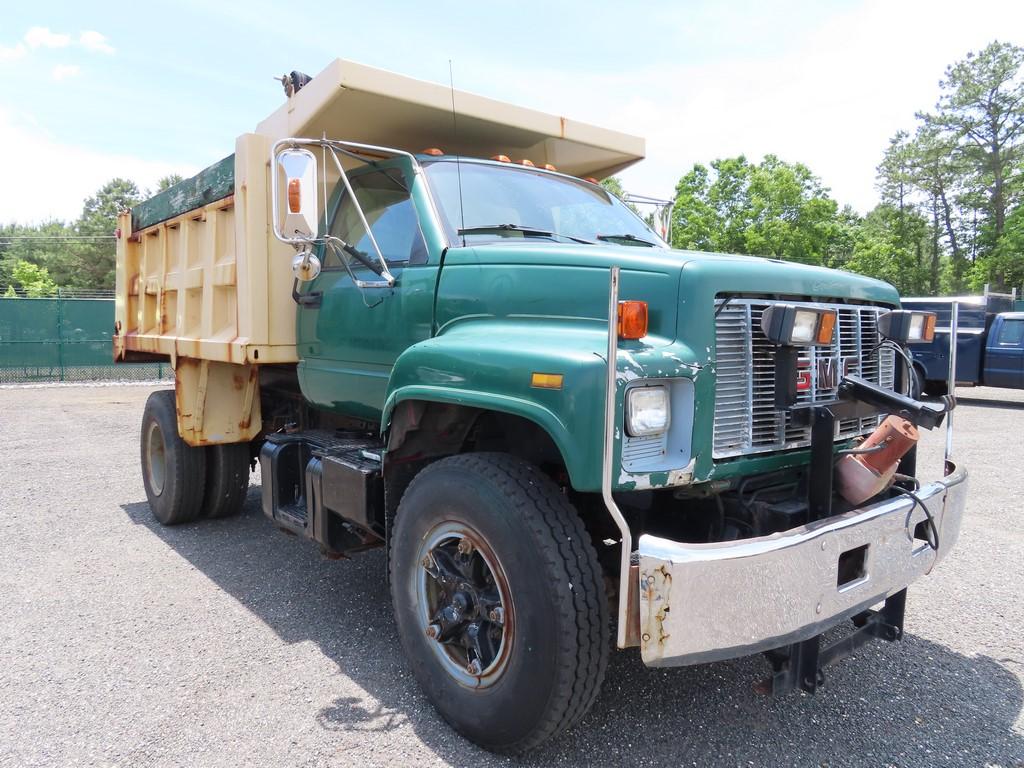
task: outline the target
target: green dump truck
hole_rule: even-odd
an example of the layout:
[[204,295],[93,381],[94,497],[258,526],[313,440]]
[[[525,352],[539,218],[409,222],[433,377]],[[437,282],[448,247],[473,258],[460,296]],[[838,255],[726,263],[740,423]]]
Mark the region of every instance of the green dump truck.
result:
[[[166,525],[237,513],[245,498],[252,462],[260,462],[263,510],[274,525],[312,540],[329,557],[384,546],[399,641],[422,688],[448,722],[471,740],[493,751],[524,752],[579,721],[598,696],[610,651],[636,648],[646,665],[670,667],[761,653],[770,661],[764,691],[815,690],[826,667],[868,640],[901,638],[906,590],[955,546],[965,502],[966,472],[949,460],[943,480],[922,486],[914,478],[916,427],[936,428],[953,402],[923,403],[916,399],[905,345],[929,336],[935,321],[901,309],[892,286],[851,274],[767,259],[672,250],[660,221],[652,227],[596,182],[643,157],[642,139],[338,60],[313,79],[289,75],[287,103],[235,144],[235,155],[122,215],[118,234],[116,360],[166,360],[175,369],[175,388],[149,397],[140,433],[145,490],[155,518]],[[826,646],[821,633],[845,621],[850,634]]]

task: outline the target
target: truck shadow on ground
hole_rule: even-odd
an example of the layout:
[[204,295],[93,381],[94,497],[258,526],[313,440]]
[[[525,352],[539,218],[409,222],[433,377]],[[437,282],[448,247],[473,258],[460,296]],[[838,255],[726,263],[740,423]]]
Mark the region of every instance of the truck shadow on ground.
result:
[[645,668],[635,652],[613,652],[602,692],[592,711],[579,726],[523,759],[513,761],[488,754],[457,736],[438,716],[418,688],[401,653],[390,608],[383,553],[377,550],[342,562],[327,561],[307,542],[280,534],[261,513],[258,487],[252,487],[242,516],[170,528],[155,523],[145,502],[122,506],[132,521],[147,528],[268,625],[286,644],[312,640],[340,671],[379,703],[368,704],[350,696],[337,699],[314,715],[322,729],[343,732],[412,730],[425,746],[452,764],[547,764],[625,765],[643,760],[678,765],[748,764],[755,765],[1017,765],[1024,761],[1024,737],[1013,728],[1024,703],[1024,692],[1016,676],[1000,662],[984,656],[968,657],[910,633],[901,644],[875,644],[828,671],[826,687],[813,697],[797,694],[775,699],[754,695],[751,685],[768,671],[760,657],[697,667],[659,670]]

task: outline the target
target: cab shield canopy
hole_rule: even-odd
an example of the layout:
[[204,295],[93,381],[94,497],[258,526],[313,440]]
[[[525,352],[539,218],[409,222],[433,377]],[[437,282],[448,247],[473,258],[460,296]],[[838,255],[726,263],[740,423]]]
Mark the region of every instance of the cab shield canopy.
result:
[[[329,138],[392,147],[415,153],[430,147],[442,147],[445,153],[484,158],[503,153],[516,162],[525,157],[537,165],[552,164],[565,173],[582,177],[605,178],[641,160],[646,152],[644,139],[458,90],[453,93],[449,86],[422,81],[337,58],[257,126],[256,132],[276,140],[284,137]],[[458,131],[453,131],[453,97]]]

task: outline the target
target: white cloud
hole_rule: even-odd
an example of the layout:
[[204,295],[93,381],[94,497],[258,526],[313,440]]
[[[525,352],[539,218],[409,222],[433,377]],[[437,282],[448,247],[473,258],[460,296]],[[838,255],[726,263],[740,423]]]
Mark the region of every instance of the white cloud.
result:
[[107,54],[109,55],[114,53],[115,49],[110,45],[106,36],[94,30],[85,30],[80,33],[78,42],[84,48],[89,51]]
[[27,50],[24,44],[19,42],[12,46],[4,46],[0,45],[0,62],[14,60],[22,57],[26,54]]
[[51,219],[74,220],[81,214],[83,201],[113,177],[122,177],[134,181],[143,189],[153,189],[161,177],[174,173],[191,176],[198,168],[142,159],[134,156],[97,151],[55,141],[30,121],[15,119],[14,115],[0,108],[0,145],[18,147],[18,151],[7,155],[4,162],[4,178],[17,178],[18,184],[0,184],[0,222],[36,223]]
[[55,33],[46,27],[32,27],[25,34],[24,39],[28,46],[33,49],[41,47],[48,48],[62,48],[68,46],[71,42],[71,37],[69,34]]
[[61,81],[69,78],[76,77],[80,74],[81,70],[80,65],[73,65],[61,64],[53,67],[51,73],[52,79],[56,81]]

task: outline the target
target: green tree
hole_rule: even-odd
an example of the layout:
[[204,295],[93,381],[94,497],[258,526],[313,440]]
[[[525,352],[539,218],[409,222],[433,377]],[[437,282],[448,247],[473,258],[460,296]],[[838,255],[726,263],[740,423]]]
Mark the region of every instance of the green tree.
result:
[[844,266],[848,270],[885,280],[893,285],[904,295],[912,295],[926,292],[928,280],[928,264],[921,259],[920,254],[930,235],[929,224],[926,218],[912,208],[907,207],[902,211],[895,205],[884,202],[871,211],[862,221],[854,233],[852,254]]
[[972,267],[969,277],[970,288],[974,291],[981,291],[986,284],[993,290],[1007,292],[1016,287],[1018,291],[1024,284],[1024,206],[1019,206],[1006,217],[1004,232],[992,252],[985,258],[977,260]]
[[85,201],[82,214],[75,225],[75,233],[81,240],[71,255],[73,270],[68,279],[68,287],[96,289],[110,289],[114,287],[116,245],[114,236],[119,212],[139,203],[139,190],[135,183],[125,179],[115,178],[99,189],[96,194]]
[[956,142],[957,150],[970,164],[973,184],[987,193],[987,213],[991,218],[993,241],[998,240],[1004,231],[1007,212],[1017,192],[1020,179],[1021,155],[1024,150],[1024,80],[1021,76],[1021,68],[1024,63],[1024,48],[995,41],[978,53],[969,52],[965,59],[950,66],[940,84],[942,91],[935,115],[918,115],[921,119],[943,131]]
[[[881,253],[881,241],[901,265],[907,266],[906,249],[915,250],[917,266],[925,268],[924,290],[932,293],[964,291],[988,281],[998,286],[1014,278],[1014,241],[1008,223],[1021,202],[1021,181],[1024,176],[1024,48],[996,42],[948,67],[940,83],[941,95],[933,113],[917,112],[918,125],[912,136],[903,130],[895,134],[878,167],[878,184],[883,203],[892,207],[899,213],[882,217],[878,225],[892,227],[894,232],[879,240],[880,230],[875,226],[873,237],[860,243],[860,263],[865,263],[868,241]],[[918,216],[927,217],[928,233],[924,239],[911,223]]]
[[[19,260],[14,265],[12,271],[13,282],[17,284],[28,297],[35,298],[50,296],[56,294],[57,286],[50,277],[46,268],[24,260]],[[8,293],[12,292],[9,285]]]
[[841,260],[841,244],[847,234],[848,222],[840,219],[837,204],[809,169],[800,163],[788,163],[768,154],[761,163],[753,165],[743,156],[715,160],[709,169],[697,163],[677,184],[673,226],[673,246],[684,248],[762,255],[820,265]]
[[952,279],[955,284],[962,285],[968,266],[966,257],[961,246],[962,236],[958,224],[961,200],[956,191],[962,184],[964,169],[962,163],[956,158],[952,142],[927,121],[917,131],[912,146],[912,164],[911,181],[925,196],[927,209],[931,218],[931,234],[928,251],[928,288],[933,295],[940,290],[940,266],[942,258],[941,244],[944,238],[950,254],[950,266]]
[[29,226],[14,224],[0,226],[0,289],[6,289],[13,281],[13,268],[18,261],[26,261],[46,268],[58,285],[63,285],[66,272],[66,261],[69,250],[74,248],[74,242],[66,239],[74,234],[73,230],[61,221],[50,221],[39,225]]
[[158,180],[156,193],[162,192],[184,180],[181,175],[175,173],[162,177]]

